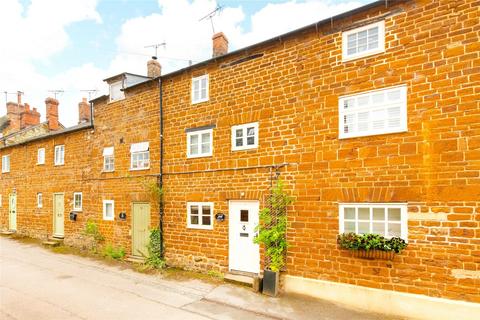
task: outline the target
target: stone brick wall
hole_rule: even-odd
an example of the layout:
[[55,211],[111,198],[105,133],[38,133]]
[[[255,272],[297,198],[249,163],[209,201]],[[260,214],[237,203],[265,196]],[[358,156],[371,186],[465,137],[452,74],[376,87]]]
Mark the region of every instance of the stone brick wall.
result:
[[[262,201],[278,171],[295,200],[289,211],[287,274],[432,296],[480,302],[480,107],[478,98],[480,89],[479,1],[397,1],[393,7],[378,6],[369,10],[313,27],[162,78],[164,118],[165,160],[165,223],[166,257],[170,264],[194,269],[228,271],[228,201],[244,199]],[[150,82],[126,91],[126,99],[111,103],[102,100],[95,103],[95,128],[15,147],[0,149],[0,154],[12,153],[12,171],[1,176],[2,205],[0,220],[4,228],[8,223],[8,193],[17,187],[19,230],[41,236],[51,233],[52,192],[66,192],[66,206],[71,206],[74,191],[83,191],[84,209],[77,222],[65,221],[66,242],[81,241],[84,224],[89,217],[97,221],[108,242],[130,249],[131,201],[149,201],[152,205],[152,227],[158,224],[158,209],[145,191],[143,181],[156,179],[159,172],[159,90],[156,83]],[[360,260],[337,248],[336,237],[339,231],[338,206],[342,202],[408,202],[409,248],[391,262]],[[408,95],[408,132],[344,139],[338,139],[338,99],[341,95],[406,84]],[[386,52],[348,62],[341,60],[341,31],[385,18]],[[214,213],[227,213],[226,222],[214,222],[214,230],[195,230],[186,228],[187,201],[214,202]],[[190,159],[186,157],[186,129],[213,124],[213,157]],[[259,148],[247,151],[231,151],[231,125],[259,122]],[[129,172],[129,145],[141,141],[150,141],[151,169],[139,172]],[[190,94],[192,77],[208,73],[210,101],[192,105]],[[127,211],[127,221],[102,221],[102,199],[115,199],[115,213]],[[101,173],[103,148],[114,145],[115,149],[115,173]],[[53,168],[53,144],[63,141],[66,147],[65,167]],[[37,146],[47,144],[47,164],[41,169],[34,166]],[[35,210],[35,194],[44,192],[44,209]]]
[[[362,13],[289,36],[189,70],[164,77],[166,223],[167,257],[172,263],[195,269],[228,270],[228,221],[215,223],[213,231],[188,229],[185,222],[187,201],[214,201],[215,212],[228,212],[228,199],[242,199],[241,192],[251,192],[249,199],[263,200],[260,194],[267,192],[270,181],[269,166],[289,163],[280,173],[296,200],[289,213],[288,238],[291,244],[288,255],[287,274],[348,283],[377,288],[480,302],[480,227],[480,161],[479,50],[478,1],[410,1],[387,9],[381,6]],[[339,231],[338,206],[342,202],[408,202],[409,248],[392,262],[352,258],[350,254],[337,248],[336,237]],[[344,139],[338,139],[338,96],[404,84],[408,91],[408,131],[403,133]],[[341,60],[341,32],[377,19],[385,19],[386,52],[348,62]],[[185,129],[214,124],[213,157],[187,159]],[[231,151],[231,125],[259,121],[259,148],[247,151]],[[190,101],[191,78],[208,73],[210,81],[210,100],[193,106]]]
[[[11,171],[1,175],[2,208],[0,206],[0,223],[2,229],[8,229],[8,196],[15,188],[17,196],[17,228],[19,233],[45,239],[53,234],[53,193],[64,193],[65,209],[65,243],[80,246],[91,246],[91,240],[83,234],[87,220],[94,221],[105,238],[104,244],[110,243],[116,246],[123,246],[129,254],[131,250],[131,202],[147,202],[151,204],[151,228],[158,226],[158,204],[152,197],[145,185],[149,182],[156,182],[159,171],[159,138],[158,87],[150,84],[130,93],[124,100],[109,103],[104,99],[95,105],[95,127],[77,132],[64,134],[17,146],[0,149],[0,155],[10,154],[11,162]],[[145,141],[149,141],[151,164],[148,170],[130,171],[130,144]],[[115,147],[115,172],[103,173],[103,147]],[[83,210],[77,214],[77,221],[70,221],[68,215],[73,209],[73,192],[83,192]],[[115,221],[103,220],[103,200],[115,200]],[[54,166],[54,145],[65,144],[65,166]],[[37,165],[37,148],[46,148],[45,165]],[[40,191],[43,196],[43,207],[38,209],[36,196]],[[127,212],[127,219],[123,221],[117,218],[120,212]]]

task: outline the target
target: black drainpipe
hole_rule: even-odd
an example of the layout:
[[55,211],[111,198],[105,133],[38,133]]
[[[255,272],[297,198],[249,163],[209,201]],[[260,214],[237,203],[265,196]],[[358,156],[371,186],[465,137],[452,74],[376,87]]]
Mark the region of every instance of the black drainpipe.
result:
[[163,120],[163,96],[162,81],[159,77],[159,100],[160,122],[160,174],[158,180],[159,187],[162,191],[162,194],[159,200],[159,227],[161,246],[161,257],[164,257],[164,245],[163,224],[164,209],[163,198],[163,156],[164,150],[163,152],[164,147],[163,134],[164,129]]
[[90,124],[93,128],[93,102],[90,102]]

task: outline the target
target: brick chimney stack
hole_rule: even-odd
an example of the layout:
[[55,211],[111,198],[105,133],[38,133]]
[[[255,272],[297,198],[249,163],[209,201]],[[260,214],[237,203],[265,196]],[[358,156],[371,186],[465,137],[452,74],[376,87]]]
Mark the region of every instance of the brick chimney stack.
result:
[[87,102],[87,98],[84,97],[80,103],[78,104],[79,112],[79,124],[83,123],[90,122],[91,116],[91,109],[89,103]]
[[50,97],[45,100],[46,108],[46,117],[48,122],[49,130],[58,130],[59,128],[58,113],[58,109],[59,101],[53,98]]
[[161,66],[157,59],[157,57],[153,56],[152,59],[147,62],[147,76],[151,78],[155,78],[160,76],[161,74]]
[[7,115],[9,122],[9,128],[12,132],[20,130],[21,124],[21,112],[19,108],[19,104],[14,102],[7,102]]
[[228,53],[228,40],[224,34],[223,35],[223,31],[218,33],[214,34],[212,38],[213,42],[213,57],[215,57],[223,55]]
[[22,129],[31,126],[38,125],[40,122],[40,114],[35,107],[32,111],[30,108],[29,104],[25,103],[23,113],[20,114],[20,129]]

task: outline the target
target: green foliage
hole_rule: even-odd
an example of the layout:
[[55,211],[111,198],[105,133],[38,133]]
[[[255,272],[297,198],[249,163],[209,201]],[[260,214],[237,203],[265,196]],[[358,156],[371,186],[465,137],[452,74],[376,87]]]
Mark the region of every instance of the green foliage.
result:
[[87,220],[84,232],[85,235],[92,236],[94,240],[98,242],[103,241],[104,241],[104,237],[103,236],[99,231],[97,224],[93,221],[89,219],[90,220]]
[[260,211],[260,223],[254,230],[259,233],[254,239],[254,243],[265,245],[265,253],[268,258],[269,264],[265,267],[275,272],[279,271],[284,267],[285,263],[284,259],[288,244],[286,240],[287,221],[287,217],[286,213],[288,205],[292,203],[293,199],[284,192],[284,186],[282,181],[278,179],[276,186],[272,189],[272,194],[269,198],[267,204],[268,206]]
[[398,254],[407,247],[407,243],[402,238],[395,237],[388,239],[380,235],[376,234],[365,234],[346,233],[338,235],[337,241],[341,248],[351,250],[370,250],[393,251]]
[[207,273],[207,275],[214,278],[223,279],[224,276],[223,275],[221,272],[214,270],[209,270]]
[[106,257],[108,257],[117,260],[123,259],[125,255],[125,249],[122,247],[115,247],[110,244],[107,244],[104,249],[103,251],[103,255]]
[[163,189],[161,188],[160,187],[158,183],[154,181],[149,181],[145,180],[144,182],[144,186],[147,191],[154,200],[158,202],[162,201],[163,197]]
[[155,228],[150,231],[149,242],[147,246],[148,251],[148,255],[146,258],[145,263],[152,268],[158,269],[162,269],[166,266],[165,262],[162,257],[162,247],[161,234],[158,228]]

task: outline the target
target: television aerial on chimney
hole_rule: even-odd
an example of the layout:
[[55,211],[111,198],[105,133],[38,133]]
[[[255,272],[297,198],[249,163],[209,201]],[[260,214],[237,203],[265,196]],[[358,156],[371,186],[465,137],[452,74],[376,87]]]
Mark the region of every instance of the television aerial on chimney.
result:
[[212,28],[213,34],[215,34],[214,24],[213,21],[213,17],[218,14],[218,16],[223,8],[221,5],[217,5],[217,7],[212,11],[200,19],[199,21],[208,20],[206,19],[210,20],[210,21]]
[[156,55],[152,56],[152,59],[156,60],[158,56],[158,48],[160,47],[164,47],[165,49],[166,45],[166,43],[164,40],[164,42],[156,44],[149,45],[144,47],[145,48],[154,48],[155,50],[155,54]]
[[96,95],[98,91],[97,89],[83,89],[85,90],[80,90],[80,92],[86,92],[88,95],[88,100],[90,101],[92,98],[92,96],[96,96]]
[[64,92],[64,90],[48,90],[48,92],[53,93],[55,99],[57,99],[57,95],[63,94]]

